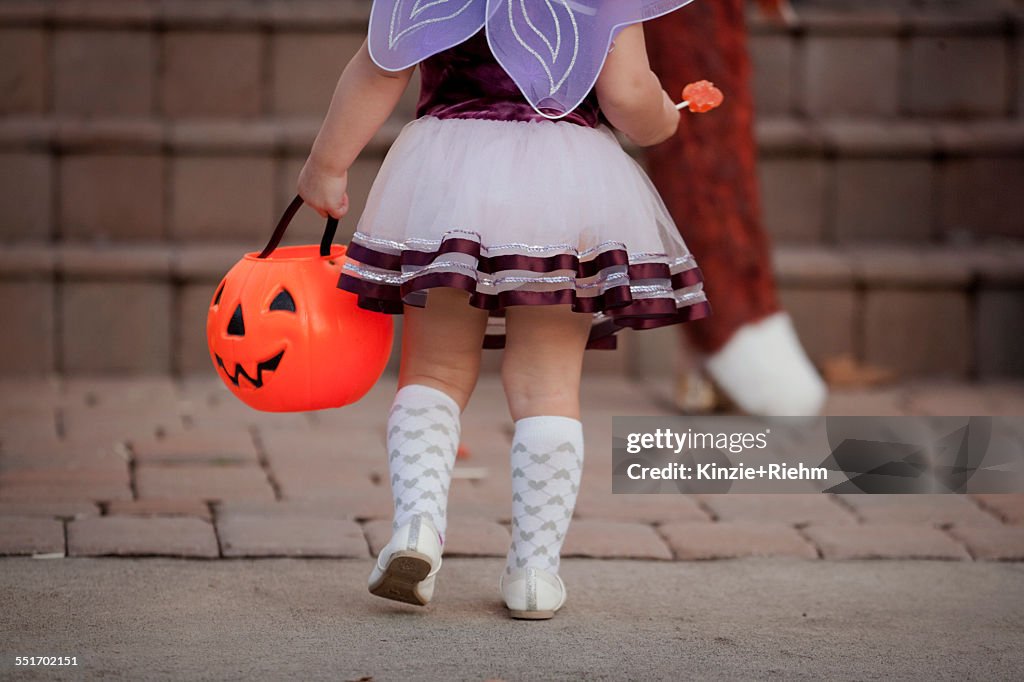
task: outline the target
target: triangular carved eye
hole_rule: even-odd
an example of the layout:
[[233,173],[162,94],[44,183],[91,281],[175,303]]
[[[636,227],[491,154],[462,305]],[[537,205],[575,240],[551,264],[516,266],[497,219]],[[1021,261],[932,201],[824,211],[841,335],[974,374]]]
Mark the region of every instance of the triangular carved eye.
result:
[[219,305],[225,285],[222,283],[218,289],[214,298],[213,305]]
[[294,300],[288,291],[283,289],[273,300],[270,306],[270,311],[280,310],[296,312],[296,308]]

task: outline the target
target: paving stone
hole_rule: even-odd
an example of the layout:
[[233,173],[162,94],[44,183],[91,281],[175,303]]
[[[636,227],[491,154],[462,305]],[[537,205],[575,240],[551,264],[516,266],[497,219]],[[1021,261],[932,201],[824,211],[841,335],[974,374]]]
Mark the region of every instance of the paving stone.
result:
[[793,40],[787,35],[755,35],[750,38],[749,45],[754,73],[754,86],[756,107],[759,115],[788,114],[792,111],[794,93],[795,53]]
[[837,165],[834,229],[837,240],[843,243],[866,242],[905,242],[917,244],[928,242],[932,236],[933,218],[932,212],[934,188],[933,169],[931,161],[879,159],[840,159]]
[[482,486],[477,482],[457,479],[453,481],[449,491],[448,506],[448,515],[450,520],[471,518],[503,523],[508,523],[511,518],[511,478],[503,475],[500,482]]
[[[170,233],[175,238],[185,240],[216,241],[236,240],[255,243],[267,236],[277,218],[274,208],[275,164],[270,155],[246,157],[240,156],[185,156],[176,158],[173,163],[172,178],[173,184]],[[217,192],[211,192],[210,187],[217,187]]]
[[611,521],[636,521],[646,523],[661,523],[681,521],[709,521],[710,519],[693,498],[682,494],[660,494],[640,495],[612,494],[610,481],[605,485],[599,484],[585,474],[577,501],[575,513],[580,519]]
[[207,558],[216,558],[219,554],[217,539],[212,524],[205,520],[194,518],[156,518],[102,517],[72,521],[68,525],[68,548],[70,556],[161,556]]
[[135,411],[126,408],[100,410],[88,408],[69,407],[62,412],[64,432],[69,440],[89,446],[117,447],[118,452],[123,451],[128,458],[128,447],[121,445],[124,441],[135,438],[148,438],[161,431],[181,428],[181,416],[173,410]]
[[998,527],[994,528],[962,527],[956,525],[949,529],[949,533],[965,544],[973,557],[977,559],[1019,561],[1024,559],[1024,527]]
[[906,524],[873,524],[853,526],[811,526],[804,529],[804,533],[816,544],[825,559],[968,559],[969,555],[964,548],[938,529]]
[[107,516],[134,516],[149,517],[180,516],[201,518],[207,520],[212,520],[212,515],[208,504],[202,500],[194,499],[173,499],[148,498],[139,500],[125,500],[111,501],[107,506]]
[[346,516],[357,520],[391,518],[393,511],[393,502],[390,492],[386,486],[368,485],[358,487],[302,490],[291,494],[284,494],[283,499],[288,502],[327,504],[335,504],[344,511]]
[[43,114],[47,105],[49,80],[49,66],[46,33],[38,28],[5,28],[0,31],[0,90],[5,94],[0,103],[0,114],[5,115]]
[[66,519],[99,516],[99,509],[96,504],[89,502],[58,502],[35,500],[27,500],[24,501],[0,502],[0,516],[29,517],[45,517]]
[[63,554],[65,550],[63,521],[33,517],[0,516],[0,555],[46,554],[55,553]]
[[216,522],[225,557],[309,557],[364,558],[369,556],[367,543],[360,526],[355,521],[295,516],[271,518],[257,516],[251,517],[233,515]]
[[7,375],[43,376],[54,371],[56,367],[55,291],[52,282],[42,280],[0,281],[0,304],[3,308],[5,323],[18,332],[0,336],[0,373]]
[[69,502],[97,502],[132,498],[132,490],[126,485],[119,485],[112,483],[98,483],[34,482],[0,486],[0,502],[24,502],[44,500],[48,502],[62,503]]
[[887,495],[864,495],[844,495],[840,496],[844,503],[854,508],[858,516],[867,523],[944,525],[955,523],[960,525],[983,526],[994,526],[1000,523],[995,517],[983,511],[966,496],[953,494]]
[[60,298],[62,332],[65,339],[74,339],[75,343],[63,343],[63,368],[72,373],[134,371],[145,373],[167,372],[170,368],[171,346],[171,293],[169,284],[138,282],[66,282],[63,287]]
[[172,31],[164,39],[163,72],[160,80],[164,114],[171,117],[218,116],[244,117],[258,115],[261,111],[263,97],[261,66],[262,62],[263,38],[259,33]]
[[[453,517],[449,511],[449,521],[445,539],[444,557],[460,556],[484,557],[488,556],[503,557],[507,554],[511,540],[507,527],[494,522],[477,519],[461,519]],[[364,523],[364,529],[372,553],[375,557],[390,540],[392,533],[392,522],[387,518]]]
[[659,525],[659,530],[672,550],[676,558],[682,560],[701,560],[752,557],[794,557],[813,560],[818,556],[816,550],[790,526],[773,523],[726,522],[713,524],[684,522]]
[[[104,239],[125,240],[154,240],[164,237],[164,218],[165,174],[163,157],[155,154],[124,155],[104,154],[100,155],[75,155],[64,157],[60,164],[59,227],[63,238],[82,240]],[[131,187],[132,191],[125,191],[125,187]]]
[[[5,241],[16,240],[45,240],[51,238],[53,227],[53,162],[48,154],[14,152],[0,154],[0,214],[4,218],[0,226],[0,239]],[[0,36],[0,52],[6,47]],[[0,69],[6,64],[0,56]]]
[[1020,416],[1024,402],[1024,388],[1020,385],[1003,385],[991,383],[964,385],[953,382],[937,380],[924,380],[904,386],[908,413],[916,415],[937,416]]
[[815,243],[822,240],[825,223],[825,197],[828,181],[828,174],[824,161],[808,158],[763,158],[758,166],[762,191],[764,220],[766,228],[775,240],[784,243]]
[[[54,435],[43,439],[33,432],[27,434],[8,433],[3,435],[3,455],[0,459],[0,471],[18,470],[49,469],[77,470],[82,469],[123,470],[129,458],[126,450],[121,449],[111,436],[89,440],[68,439],[58,440]],[[15,437],[21,435],[29,435],[24,441]]]
[[247,517],[263,516],[273,518],[290,516],[311,517],[330,519],[355,519],[351,505],[336,498],[326,499],[265,501],[227,500],[215,503],[216,515],[218,519],[236,515]]
[[907,401],[905,390],[897,388],[870,388],[866,389],[854,388],[839,388],[831,387],[823,414],[830,416],[895,416],[913,413],[906,407]]
[[310,115],[323,116],[330,102],[332,93],[344,66],[358,50],[364,37],[354,33],[341,34],[281,31],[273,36],[271,50],[273,57],[271,80],[273,85],[272,104],[274,113],[281,115]]
[[783,307],[792,319],[800,340],[811,361],[819,365],[826,360],[839,356],[852,355],[855,351],[859,307],[856,292],[851,289],[807,289],[785,288],[779,291]]
[[818,494],[724,494],[722,495],[699,495],[700,501],[715,514],[716,520],[728,522],[732,521],[780,523],[790,525],[804,525],[813,523],[824,525],[847,524],[856,523],[856,519],[851,512],[838,504],[828,495]]
[[294,465],[286,467],[271,466],[283,497],[295,499],[334,495],[375,485],[375,481],[387,481],[386,467],[381,466],[375,472],[363,465],[343,465],[339,462],[302,465]]
[[169,410],[174,411],[177,407],[177,390],[173,378],[168,375],[155,375],[137,374],[126,376],[108,375],[102,375],[65,377],[63,392],[69,404],[75,404],[98,410],[121,410],[128,409],[139,411],[146,409]]
[[909,69],[905,108],[910,113],[918,115],[972,116],[1005,114],[1008,105],[1007,86],[1009,82],[1008,71],[1007,47],[1002,37],[976,37],[922,36],[911,40],[909,51]]
[[274,493],[265,473],[260,467],[252,465],[218,466],[187,465],[173,466],[141,465],[136,470],[136,488],[140,498],[197,498],[205,500],[261,500],[270,501],[274,499]]
[[445,556],[506,556],[511,542],[510,536],[507,528],[497,523],[482,519],[450,518],[446,535],[444,552]]
[[865,303],[864,358],[868,363],[892,369],[903,374],[916,375],[925,374],[958,377],[965,376],[970,366],[971,356],[971,329],[969,303],[964,293],[948,291],[872,290],[867,293]]
[[1024,494],[980,494],[973,496],[981,505],[999,517],[1005,522],[1011,524],[1024,524]]
[[154,35],[147,31],[113,30],[56,30],[53,36],[54,106],[59,115],[90,116],[98,115],[128,117],[149,115],[152,110],[154,83],[153,65],[155,61]]
[[668,547],[651,525],[608,521],[594,521],[578,520],[572,522],[567,533],[562,550],[562,557],[576,557],[632,559],[672,559],[672,554]]
[[6,487],[29,486],[56,487],[60,486],[109,487],[116,489],[127,489],[130,484],[130,477],[126,461],[99,468],[76,467],[62,468],[54,465],[44,468],[39,467],[27,468],[6,468],[0,472],[0,486]]
[[813,117],[838,116],[895,116],[899,107],[900,44],[896,35],[881,37],[818,35],[810,35],[806,41],[803,61],[805,89],[804,111]]
[[939,222],[944,234],[975,234],[982,236],[1024,237],[1024,223],[1018,217],[1024,213],[1024,193],[1015,190],[1024,183],[1024,160],[1017,158],[968,158],[948,160],[941,166],[939,192]]
[[168,462],[211,461],[219,463],[236,462],[258,462],[257,453],[250,432],[233,428],[219,431],[209,431],[181,430],[165,434],[159,438],[135,439],[131,440],[131,449],[137,462]]
[[976,341],[976,363],[979,375],[984,378],[1012,376],[1024,376],[1024,353],[1020,353],[1019,340],[1024,337],[1024,289],[1009,289],[1003,290],[983,289],[977,294],[975,335]]

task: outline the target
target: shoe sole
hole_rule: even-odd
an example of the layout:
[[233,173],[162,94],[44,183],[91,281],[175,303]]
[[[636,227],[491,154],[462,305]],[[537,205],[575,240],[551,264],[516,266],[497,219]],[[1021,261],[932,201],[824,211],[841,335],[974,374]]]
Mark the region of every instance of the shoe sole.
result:
[[509,611],[510,616],[515,619],[530,620],[544,620],[553,618],[556,612],[552,610],[510,610]]
[[419,606],[427,605],[428,601],[421,596],[418,590],[419,585],[428,575],[432,567],[428,556],[422,553],[409,550],[393,553],[380,580],[369,587],[369,591],[376,596],[392,600]]

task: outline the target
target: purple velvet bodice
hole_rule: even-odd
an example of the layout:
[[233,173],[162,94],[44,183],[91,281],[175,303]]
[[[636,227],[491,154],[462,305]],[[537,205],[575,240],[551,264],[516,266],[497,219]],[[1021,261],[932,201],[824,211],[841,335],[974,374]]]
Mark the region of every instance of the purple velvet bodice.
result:
[[[420,63],[421,91],[416,113],[417,117],[430,116],[441,118],[465,118],[510,121],[540,121],[549,120],[534,110],[513,81],[493,56],[487,41],[485,31],[481,30],[468,41],[430,57]],[[596,94],[592,90],[580,105],[561,120],[588,127],[597,127],[601,120]]]

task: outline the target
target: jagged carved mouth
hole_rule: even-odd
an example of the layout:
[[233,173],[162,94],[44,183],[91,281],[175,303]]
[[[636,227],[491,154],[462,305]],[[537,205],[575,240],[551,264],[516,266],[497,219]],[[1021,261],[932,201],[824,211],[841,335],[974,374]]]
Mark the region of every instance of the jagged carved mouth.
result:
[[235,369],[233,374],[227,368],[224,362],[220,356],[215,354],[218,366],[222,369],[227,377],[236,387],[240,386],[240,380],[243,376],[254,388],[260,388],[264,385],[263,371],[271,372],[277,369],[284,354],[284,349],[277,354],[269,359],[257,364],[255,377],[251,376],[242,366],[240,363],[236,363]]

